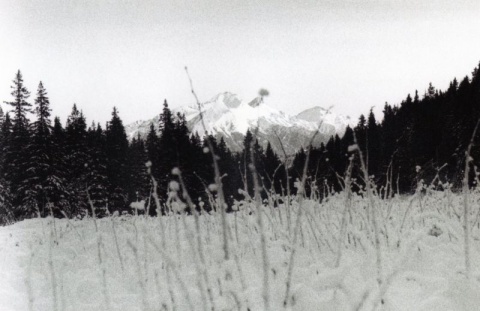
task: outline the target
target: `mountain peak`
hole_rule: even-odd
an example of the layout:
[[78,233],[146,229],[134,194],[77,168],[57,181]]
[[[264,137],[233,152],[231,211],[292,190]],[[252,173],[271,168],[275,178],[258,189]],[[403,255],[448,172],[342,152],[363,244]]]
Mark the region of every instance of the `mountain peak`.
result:
[[219,103],[223,103],[226,107],[231,108],[237,108],[241,103],[241,101],[236,94],[228,92],[224,92],[217,95],[210,100],[210,102]]

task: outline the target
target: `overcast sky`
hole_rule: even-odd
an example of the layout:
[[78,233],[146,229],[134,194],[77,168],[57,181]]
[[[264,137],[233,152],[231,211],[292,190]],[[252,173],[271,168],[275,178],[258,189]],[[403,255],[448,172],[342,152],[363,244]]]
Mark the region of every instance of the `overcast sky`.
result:
[[261,87],[271,92],[267,103],[292,115],[312,106],[334,107],[335,112],[356,118],[374,106],[380,112],[385,102],[398,103],[417,88],[422,95],[430,81],[438,88],[446,88],[453,77],[468,76],[480,60],[480,1],[423,1],[377,0],[355,1],[333,0],[329,1],[257,0],[227,1],[223,0],[197,1],[138,0],[134,1],[0,0],[0,101],[10,100],[10,86],[16,71],[21,68],[26,85],[32,93],[32,101],[40,79],[48,90],[54,115],[59,115],[64,122],[74,102],[82,109],[90,122],[94,119],[103,123],[110,118],[112,107],[117,106],[125,123],[150,118],[160,112],[162,101],[166,98],[173,107],[194,103],[183,67],[188,66],[200,99],[207,100],[221,92],[230,91],[247,100],[254,98]]

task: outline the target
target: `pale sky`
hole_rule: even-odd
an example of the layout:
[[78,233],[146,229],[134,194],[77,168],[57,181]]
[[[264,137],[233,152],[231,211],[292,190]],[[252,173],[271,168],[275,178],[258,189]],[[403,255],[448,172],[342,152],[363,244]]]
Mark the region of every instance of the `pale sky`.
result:
[[113,105],[117,106],[125,124],[141,119],[150,118],[159,113],[165,97],[172,107],[194,103],[183,67],[188,66],[200,99],[206,101],[220,92],[229,91],[247,100],[253,99],[261,87],[270,90],[268,104],[293,115],[313,106],[333,107],[334,112],[357,118],[374,106],[379,113],[385,102],[398,103],[417,88],[422,95],[429,82],[444,90],[451,79],[467,76],[480,61],[480,1],[360,0],[301,1],[285,0],[198,1],[142,0],[109,1],[95,0],[74,1],[62,0],[0,0],[0,102],[11,100],[10,91],[11,82],[18,68],[22,71],[26,85],[32,93],[31,103],[40,79],[49,93],[53,113],[65,120],[74,102],[84,111],[89,123],[93,120],[104,122],[110,118]]

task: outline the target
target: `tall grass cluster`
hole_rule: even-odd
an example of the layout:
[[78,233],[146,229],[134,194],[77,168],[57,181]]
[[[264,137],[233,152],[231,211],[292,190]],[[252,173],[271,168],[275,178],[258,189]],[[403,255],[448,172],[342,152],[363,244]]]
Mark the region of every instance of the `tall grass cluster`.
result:
[[[469,231],[468,242],[474,245],[467,256],[478,256],[478,240],[480,236],[480,212],[469,208],[466,218],[461,209],[466,197],[469,205],[477,205],[480,195],[477,190],[470,190],[468,196],[453,193],[449,190],[438,191],[433,187],[421,185],[414,196],[384,199],[375,194],[344,192],[331,194],[321,202],[307,198],[301,200],[296,196],[289,198],[289,209],[283,204],[277,208],[265,201],[259,204],[251,199],[236,202],[233,213],[227,214],[224,221],[220,212],[200,213],[194,216],[182,212],[182,206],[189,204],[178,198],[171,201],[173,213],[163,217],[127,216],[114,215],[110,218],[75,220],[46,218],[29,221],[42,223],[45,231],[36,237],[28,267],[27,279],[30,310],[81,310],[92,304],[103,310],[261,310],[303,309],[308,302],[304,287],[308,286],[328,306],[344,310],[374,310],[389,302],[387,293],[392,282],[408,265],[409,260],[421,254],[435,242],[460,253],[465,239],[463,226],[466,219]],[[452,267],[455,273],[478,276],[478,269],[474,266]],[[229,257],[225,256],[223,236],[224,229],[227,235]],[[31,277],[39,273],[45,273],[45,278]],[[74,280],[80,270],[84,278]],[[49,294],[45,294],[44,288],[50,288]],[[376,217],[376,228],[371,217]]]

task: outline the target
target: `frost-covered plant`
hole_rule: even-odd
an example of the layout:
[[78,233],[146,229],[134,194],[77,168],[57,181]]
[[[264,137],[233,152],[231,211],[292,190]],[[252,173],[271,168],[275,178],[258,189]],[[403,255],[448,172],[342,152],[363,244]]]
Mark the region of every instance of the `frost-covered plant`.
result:
[[475,127],[469,144],[466,152],[465,153],[465,170],[463,184],[464,208],[463,222],[464,236],[464,249],[466,276],[469,280],[471,273],[470,250],[470,240],[469,207],[468,201],[469,197],[469,178],[470,166],[472,159],[470,155],[471,153],[471,149],[473,145],[477,130],[480,123],[480,118]]

